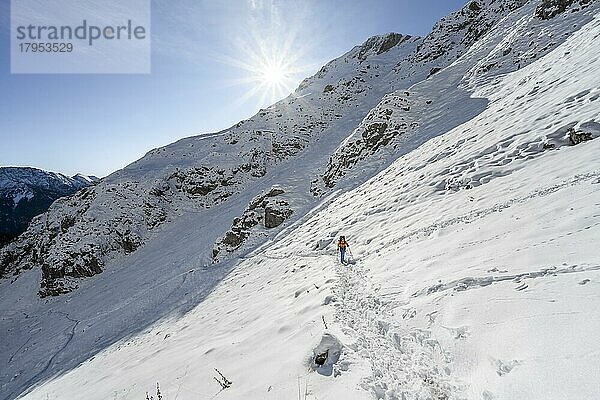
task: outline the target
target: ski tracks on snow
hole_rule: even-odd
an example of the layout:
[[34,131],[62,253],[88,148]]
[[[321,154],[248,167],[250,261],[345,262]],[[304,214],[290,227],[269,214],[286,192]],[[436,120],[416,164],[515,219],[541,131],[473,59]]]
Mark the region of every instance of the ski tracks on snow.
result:
[[337,289],[336,319],[342,326],[344,333],[355,340],[355,344],[351,347],[360,358],[367,360],[371,367],[371,375],[363,379],[362,387],[372,393],[376,399],[395,400],[442,400],[459,399],[458,395],[462,392],[461,384],[452,377],[451,370],[452,355],[444,350],[429,330],[399,324],[392,319],[392,310],[399,304],[379,298],[375,287],[366,274],[359,266],[345,268],[339,272],[339,285]]
[[[40,371],[36,374],[23,385],[22,384],[22,388],[26,388],[26,393],[31,389],[33,384],[38,381],[38,378],[48,371],[53,365],[55,360],[69,345],[75,335],[77,326],[82,322],[76,319],[71,318],[68,314],[60,311],[54,313],[56,313],[61,315],[73,324],[69,329],[62,333],[66,335],[66,340],[61,347],[58,348],[51,356]],[[17,353],[31,340],[32,336],[27,340],[11,358],[11,361]],[[18,393],[16,389],[6,398],[11,398]]]

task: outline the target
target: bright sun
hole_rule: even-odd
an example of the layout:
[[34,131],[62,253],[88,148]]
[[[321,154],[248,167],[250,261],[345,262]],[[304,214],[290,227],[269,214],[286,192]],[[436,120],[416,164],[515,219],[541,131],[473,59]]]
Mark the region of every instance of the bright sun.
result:
[[281,64],[272,63],[264,66],[264,70],[262,73],[262,79],[265,84],[270,85],[276,86],[280,85],[285,81],[286,77],[286,72],[284,68]]
[[239,68],[244,73],[237,79],[232,80],[233,84],[247,85],[248,91],[236,101],[240,104],[252,99],[261,107],[268,106],[293,92],[294,87],[299,83],[299,79],[303,77],[315,67],[301,63],[307,49],[301,46],[296,46],[292,36],[279,43],[258,39],[255,35],[251,35],[251,41],[238,43],[237,57],[223,57],[223,63]]

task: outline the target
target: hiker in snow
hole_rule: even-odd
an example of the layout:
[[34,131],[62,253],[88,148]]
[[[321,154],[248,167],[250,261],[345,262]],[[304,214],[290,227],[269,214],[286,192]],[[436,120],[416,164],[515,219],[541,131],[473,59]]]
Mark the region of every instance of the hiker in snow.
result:
[[340,238],[338,242],[338,250],[340,253],[341,258],[341,262],[344,263],[345,261],[345,254],[346,250],[349,246],[347,242],[346,241],[345,236],[340,236]]

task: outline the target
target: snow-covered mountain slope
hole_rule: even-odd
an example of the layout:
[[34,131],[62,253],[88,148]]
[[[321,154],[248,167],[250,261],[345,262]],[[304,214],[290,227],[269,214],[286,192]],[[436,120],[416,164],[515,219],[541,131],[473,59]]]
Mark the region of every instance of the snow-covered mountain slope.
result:
[[[408,90],[398,90],[384,97],[334,153],[321,177],[313,183],[312,191],[322,194],[342,181],[353,182],[368,171],[376,173],[391,162],[432,137],[439,135],[480,113],[486,106],[487,98],[472,98],[471,93],[479,83],[485,83],[499,75],[518,70],[553,50],[570,35],[592,19],[596,9],[587,1],[582,7],[577,3],[546,20],[539,17],[541,10],[554,9],[554,2],[530,2],[524,6],[511,3],[504,5],[492,1],[492,9],[512,6],[516,11],[492,26],[489,22],[494,19],[485,15],[497,15],[485,9],[475,13],[475,21],[464,34],[466,38],[471,30],[486,32],[485,39],[474,43],[468,49],[458,45],[451,55],[438,51],[450,61],[454,55],[469,52],[448,66],[446,73],[440,76],[432,76],[414,85]],[[455,30],[455,25],[464,26],[458,22],[447,23],[450,28],[438,25],[426,39],[434,38]],[[452,97],[454,101],[453,107],[448,107],[447,97]],[[452,41],[465,42],[465,38],[459,40],[453,37]],[[454,19],[461,15],[462,11],[454,15]]]
[[70,177],[61,174],[28,167],[0,167],[0,246],[3,242],[14,238],[24,231],[33,217],[46,211],[52,202],[58,198],[71,195],[82,188],[93,185],[97,178],[85,176],[80,174]]
[[[212,398],[487,399],[592,399],[600,395],[598,350],[600,255],[594,243],[600,232],[600,136],[598,42],[592,39],[600,37],[600,13],[547,55],[519,70],[476,85],[473,96],[488,98],[489,104],[480,114],[410,151],[360,187],[336,196],[244,260],[199,303],[184,315],[171,314],[140,334],[122,340],[72,370],[37,387],[22,399],[116,398],[132,400],[153,392],[157,381],[164,399]],[[346,267],[339,264],[335,256],[335,238],[343,232],[350,241],[355,261]],[[69,312],[74,322],[66,347],[76,345],[82,322]],[[223,373],[233,384],[220,392],[214,367]],[[315,356],[329,349],[328,360],[322,368],[314,365]],[[159,258],[163,243],[151,243],[143,249]],[[592,139],[573,144],[578,131],[588,133]],[[207,270],[192,270],[183,275],[195,280]],[[182,290],[174,283],[148,291]],[[464,184],[448,188],[458,175]],[[19,350],[14,357],[27,357],[27,351]],[[187,240],[184,231],[174,238]],[[452,68],[438,73],[451,75]]]
[[44,296],[68,292],[77,286],[79,278],[93,275],[103,270],[106,263],[118,256],[134,252],[168,224],[189,213],[197,213],[200,220],[209,220],[222,211],[210,209],[226,201],[229,215],[219,221],[212,238],[196,249],[205,264],[212,262],[213,245],[229,228],[235,218],[241,215],[252,199],[275,183],[280,184],[297,199],[297,211],[310,208],[313,201],[303,178],[322,165],[347,132],[351,130],[390,88],[382,77],[393,68],[396,62],[414,49],[419,39],[392,34],[372,39],[325,66],[319,73],[303,82],[294,94],[253,117],[219,133],[183,139],[171,145],[151,151],[145,157],[106,178],[92,189],[54,205],[47,214],[35,221],[24,235],[0,254],[0,270],[7,274],[41,266],[43,275],[40,293]]
[[[223,235],[230,230],[252,200],[275,184],[279,184],[294,201],[291,205],[291,222],[303,215],[319,201],[312,196],[323,192],[313,188],[312,195],[307,181],[319,176],[328,159],[374,106],[388,93],[408,87],[426,77],[433,67],[441,68],[450,64],[496,22],[520,6],[524,0],[485,0],[475,7],[471,3],[437,24],[432,34],[423,39],[397,34],[376,36],[323,67],[316,75],[305,80],[291,96],[220,133],[183,139],[171,145],[151,151],[143,158],[106,178],[92,189],[80,193],[77,197],[56,203],[45,215],[34,221],[21,239],[0,251],[0,272],[3,276],[38,267],[43,273],[39,291],[41,296],[56,295],[75,290],[81,279],[102,272],[108,263],[139,249],[168,225],[191,212],[209,221],[225,207],[229,210],[228,218],[219,219],[214,236],[196,249],[204,263],[212,262],[215,248]],[[366,175],[350,181],[351,187],[365,180]],[[270,237],[281,228],[268,231]]]
[[[548,20],[536,16],[541,3],[532,1],[502,17],[458,58],[425,80],[435,59],[412,85],[376,101],[368,96],[352,104],[357,110],[322,130],[314,128],[301,151],[276,157],[274,150],[254,154],[270,154],[263,176],[258,162],[235,174],[226,168],[269,141],[229,135],[231,130],[210,137],[186,139],[151,154],[105,181],[89,195],[94,201],[74,197],[50,212],[45,220],[55,225],[69,208],[87,207],[71,236],[82,243],[100,233],[111,240],[113,215],[123,215],[123,227],[151,221],[155,203],[167,210],[154,232],[142,234],[142,246],[126,255],[103,258],[104,273],[77,282],[79,289],[61,296],[38,299],[39,271],[33,267],[0,282],[2,327],[6,334],[0,344],[0,399],[141,398],[159,382],[165,399],[212,398],[221,388],[213,379],[216,367],[234,383],[216,398],[373,398],[394,399],[595,398],[600,392],[593,377],[600,367],[593,355],[596,350],[598,257],[592,242],[599,232],[598,96],[600,15],[597,1],[582,9],[576,1]],[[332,188],[314,184],[328,195],[321,199],[308,196],[311,179],[328,171],[327,160],[372,122],[401,121],[418,122],[410,134],[397,136],[336,176]],[[508,70],[478,70],[477,65],[517,29],[527,33],[527,22],[534,28],[561,31],[555,42],[534,59]],[[342,109],[342,97],[326,100],[325,95],[348,90],[337,74],[353,73],[333,63],[298,90],[309,98],[309,88],[323,88],[313,96]],[[249,246],[264,244],[249,255],[241,251],[210,266],[214,249],[227,252],[229,231],[242,238],[249,231]],[[346,268],[335,262],[335,238],[343,233],[348,237],[357,262]],[[266,228],[267,208],[277,204],[278,215],[293,213],[276,228]],[[368,60],[384,60],[389,35],[376,46],[365,46]],[[337,61],[342,65],[366,66],[359,47]],[[46,230],[19,245],[44,246]],[[403,41],[409,57],[423,40]],[[330,356],[321,368],[312,361],[328,348]],[[222,172],[201,167],[219,159]],[[369,120],[380,115],[390,105],[390,120]],[[62,251],[56,236],[49,241],[54,252]],[[42,274],[62,279],[55,270],[48,268]],[[152,177],[174,173],[166,182]],[[371,112],[359,107],[373,100]],[[352,190],[347,189],[372,176],[366,183]],[[208,200],[222,203],[204,209]],[[366,78],[361,87],[376,85]],[[233,145],[241,153],[228,153]]]

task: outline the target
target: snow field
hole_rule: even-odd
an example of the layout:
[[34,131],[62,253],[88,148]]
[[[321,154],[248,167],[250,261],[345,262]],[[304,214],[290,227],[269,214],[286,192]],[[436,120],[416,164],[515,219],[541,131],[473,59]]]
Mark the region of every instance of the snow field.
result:
[[[241,261],[197,306],[183,316],[173,314],[140,333],[112,345],[78,367],[40,385],[21,399],[111,398],[116,399],[139,399],[159,381],[165,399],[242,398],[371,399],[595,399],[600,393],[598,352],[600,256],[595,240],[600,236],[600,142],[595,140],[572,146],[565,135],[571,126],[597,133],[600,120],[597,46],[593,40],[600,36],[600,19],[598,15],[556,49],[523,69],[477,85],[474,96],[491,100],[485,111],[441,136],[429,140],[356,189],[333,196],[328,204]],[[356,264],[341,267],[335,256],[335,239],[344,233],[356,257]],[[315,369],[310,360],[325,348],[341,353],[335,364]],[[223,392],[213,378],[216,367],[234,384]],[[162,249],[160,241],[146,245],[148,253]],[[442,107],[454,107],[451,90]]]

